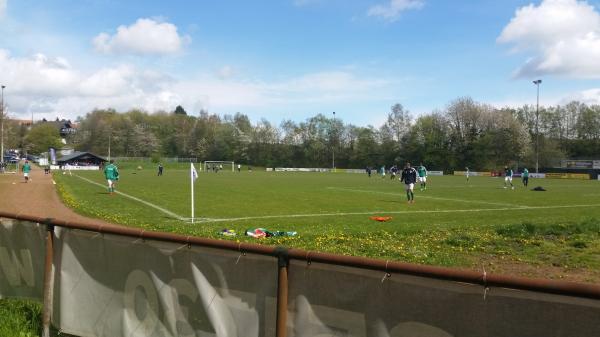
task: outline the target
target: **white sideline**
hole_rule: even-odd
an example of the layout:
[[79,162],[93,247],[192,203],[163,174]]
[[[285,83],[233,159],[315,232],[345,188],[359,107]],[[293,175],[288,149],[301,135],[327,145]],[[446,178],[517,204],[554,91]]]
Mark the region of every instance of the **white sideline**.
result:
[[[519,205],[507,203],[502,203],[472,200],[459,199],[449,198],[435,197],[419,194],[417,198],[424,198],[428,199],[450,201],[468,203],[484,204],[501,206],[505,206],[520,208],[529,208],[529,206]],[[346,191],[353,192],[362,193],[383,194],[388,195],[405,196],[405,193],[400,193],[384,192],[368,190],[362,190],[342,188],[332,187],[327,187],[327,189]]]
[[[187,218],[183,217],[180,216],[170,211],[159,206],[138,198],[124,193],[119,191],[114,192],[118,194],[133,200],[139,202],[156,209],[178,220],[183,221],[187,220]],[[92,184],[105,188],[106,186],[86,178],[80,176],[76,174],[74,174],[74,176],[79,178]]]
[[224,222],[233,221],[254,220],[278,218],[280,219],[287,218],[316,217],[346,216],[351,215],[367,215],[390,214],[410,214],[433,213],[460,213],[479,212],[498,211],[521,210],[549,209],[562,208],[575,208],[596,207],[600,207],[600,204],[583,204],[579,205],[546,206],[517,207],[503,208],[471,209],[437,210],[405,211],[379,211],[357,212],[352,212],[326,213],[304,214],[273,215],[265,216],[256,216],[233,218],[224,218],[214,219],[206,218],[199,221],[200,222]]

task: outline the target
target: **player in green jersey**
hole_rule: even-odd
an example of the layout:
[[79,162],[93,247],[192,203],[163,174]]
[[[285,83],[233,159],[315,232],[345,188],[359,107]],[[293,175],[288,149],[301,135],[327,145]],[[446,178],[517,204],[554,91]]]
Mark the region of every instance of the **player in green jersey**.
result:
[[24,178],[26,184],[29,180],[29,174],[31,170],[31,167],[28,161],[25,161],[25,162],[22,168]]
[[513,174],[513,170],[507,166],[505,166],[504,171],[505,171],[504,175],[505,173],[504,189],[507,189],[507,184],[510,184],[512,190],[513,189],[514,191],[514,186],[512,182]]
[[524,168],[522,174],[522,180],[525,187],[529,186],[528,185],[529,176],[529,172],[527,168]]
[[119,180],[119,174],[117,166],[114,164],[114,160],[110,160],[110,161],[109,165],[106,165],[104,169],[104,174],[108,184],[108,190],[111,195],[115,192],[114,187],[115,182]]
[[420,183],[420,189],[421,191],[426,190],[427,170],[423,164],[421,163],[417,170],[418,175],[418,179]]

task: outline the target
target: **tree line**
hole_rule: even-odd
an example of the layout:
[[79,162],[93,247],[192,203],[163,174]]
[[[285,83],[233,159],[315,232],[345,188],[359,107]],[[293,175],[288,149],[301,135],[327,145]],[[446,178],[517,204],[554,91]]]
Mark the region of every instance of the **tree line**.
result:
[[[189,115],[180,106],[173,112],[148,113],[137,109],[121,113],[111,109],[95,110],[78,119],[77,133],[67,136],[67,142],[77,150],[87,151],[106,156],[110,144],[112,156],[148,157],[194,157],[200,160],[230,160],[255,166],[312,167],[333,167],[333,157],[337,168],[359,168],[398,164],[402,166],[404,162],[423,163],[431,169],[446,170],[470,168],[474,170],[488,170],[510,165],[534,167],[538,147],[540,168],[555,166],[560,159],[571,158],[600,159],[600,106],[573,102],[567,104],[540,108],[537,115],[535,106],[527,105],[517,108],[498,108],[463,96],[451,102],[443,109],[416,116],[400,104],[393,105],[388,113],[386,122],[380,127],[355,125],[319,114],[302,121],[285,120],[278,126],[264,119],[254,123],[243,113],[222,116],[202,111],[196,116]],[[49,145],[59,146],[59,136],[43,123],[36,123],[29,131],[15,125],[7,132],[13,134],[13,145],[33,152],[44,152]]]

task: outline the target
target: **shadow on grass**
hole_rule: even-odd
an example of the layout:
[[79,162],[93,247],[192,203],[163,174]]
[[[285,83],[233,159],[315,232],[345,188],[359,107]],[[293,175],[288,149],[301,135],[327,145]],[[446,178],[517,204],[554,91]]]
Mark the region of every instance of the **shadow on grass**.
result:
[[559,236],[563,237],[578,234],[600,234],[600,220],[596,219],[590,219],[582,222],[569,224],[539,224],[529,223],[515,224],[500,226],[496,229],[496,233],[503,236],[513,238],[519,238],[537,236]]

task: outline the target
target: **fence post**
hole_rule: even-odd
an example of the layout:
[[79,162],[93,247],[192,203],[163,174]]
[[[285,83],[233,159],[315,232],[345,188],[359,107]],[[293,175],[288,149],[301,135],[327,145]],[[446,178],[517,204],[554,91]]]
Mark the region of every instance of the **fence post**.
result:
[[53,247],[54,225],[50,224],[51,219],[49,217],[45,222],[47,230],[46,243],[45,266],[43,298],[43,305],[42,320],[43,328],[42,337],[50,337],[50,323],[52,314],[53,272],[52,274],[53,252]]
[[277,247],[274,252],[275,255],[278,259],[278,280],[277,303],[276,333],[276,337],[286,337],[287,333],[287,321],[288,299],[288,275],[289,257],[287,249],[283,247]]

